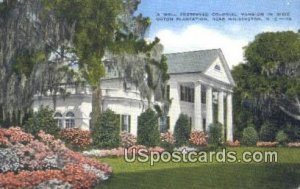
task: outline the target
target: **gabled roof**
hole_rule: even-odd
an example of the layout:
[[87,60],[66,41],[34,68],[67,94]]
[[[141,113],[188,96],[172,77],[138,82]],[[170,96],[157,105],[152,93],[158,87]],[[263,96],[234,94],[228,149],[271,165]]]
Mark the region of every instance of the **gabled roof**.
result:
[[210,50],[204,50],[185,52],[176,53],[164,54],[167,58],[168,66],[168,72],[169,74],[176,73],[182,73],[203,72],[219,57],[219,53],[218,50],[220,49],[214,49]]
[[212,63],[214,63],[218,57],[221,61],[224,67],[228,77],[232,85],[236,85],[231,75],[230,70],[223,54],[221,49],[208,49],[210,50],[205,50],[193,51],[176,53],[164,54],[167,58],[168,68],[168,73],[171,74],[189,73],[193,73],[197,72],[201,73],[205,72]]

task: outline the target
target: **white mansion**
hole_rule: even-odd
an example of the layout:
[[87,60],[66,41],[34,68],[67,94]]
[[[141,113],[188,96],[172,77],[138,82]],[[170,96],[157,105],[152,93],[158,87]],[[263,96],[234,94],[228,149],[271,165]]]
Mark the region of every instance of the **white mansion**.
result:
[[[228,65],[220,49],[214,49],[210,50],[204,50],[178,53],[166,54],[168,63],[170,79],[168,85],[168,92],[172,102],[169,110],[168,119],[164,118],[160,119],[160,127],[161,131],[169,130],[173,132],[176,121],[181,113],[188,115],[193,129],[201,131],[209,129],[208,126],[215,121],[222,123],[225,127],[226,139],[233,141],[233,124],[232,101],[232,91],[235,84],[230,72]],[[109,108],[121,116],[120,129],[125,130],[137,136],[138,116],[147,108],[140,97],[139,91],[134,87],[124,90],[122,81],[116,77],[108,77],[102,82],[103,108],[105,109]],[[69,85],[67,91],[71,94],[66,98],[58,96],[56,102],[56,112],[54,116],[58,121],[58,125],[63,128],[78,127],[85,130],[89,129],[92,96],[88,87],[78,88]],[[53,101],[51,96],[47,96],[35,95],[33,107],[36,112],[41,105],[46,106],[53,107]]]

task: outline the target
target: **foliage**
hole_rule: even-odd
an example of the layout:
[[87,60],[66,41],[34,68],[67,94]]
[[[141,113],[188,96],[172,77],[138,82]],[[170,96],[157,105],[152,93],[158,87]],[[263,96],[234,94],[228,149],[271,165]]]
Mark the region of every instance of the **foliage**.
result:
[[[13,154],[17,155],[17,160],[18,166],[15,166],[15,161],[6,161],[8,164],[5,169],[1,169],[0,178],[0,188],[33,188],[42,183],[55,179],[59,181],[66,182],[72,185],[72,188],[91,188],[101,181],[108,178],[112,171],[110,167],[106,164],[99,163],[98,161],[87,158],[76,152],[70,150],[59,140],[55,140],[54,136],[41,132],[38,133],[38,139],[31,136],[31,134],[25,133],[19,128],[12,128],[8,129],[0,129],[1,135],[7,138],[7,139],[11,144],[7,145],[5,149],[7,154],[9,150]],[[26,141],[26,144],[19,143]],[[0,154],[3,152],[2,149]]]
[[160,146],[164,148],[167,151],[172,152],[175,146],[175,142],[176,142],[174,135],[169,131],[168,131],[164,133],[161,133],[160,138],[161,139]]
[[45,131],[45,132],[55,136],[57,136],[60,129],[58,128],[56,120],[53,117],[53,115],[54,111],[50,110],[47,106],[46,108],[42,107],[38,110],[38,111],[34,113],[32,117],[28,119],[28,120],[25,124],[24,130],[29,133],[34,134],[32,135],[37,136],[38,132],[41,130]]
[[176,142],[176,146],[180,146],[183,145],[188,144],[189,138],[190,138],[191,128],[188,116],[184,114],[180,114],[178,120],[176,122],[174,130],[174,134]]
[[256,128],[250,127],[248,127],[244,129],[243,132],[242,140],[242,144],[249,146],[251,146],[255,145],[258,140],[258,135],[255,129]]
[[240,146],[240,142],[237,140],[233,141],[235,142],[231,141],[226,141],[225,144],[226,146],[231,147],[239,147]]
[[272,122],[275,126],[279,128],[287,123],[290,123],[295,126],[299,125],[298,109],[299,103],[299,92],[300,54],[300,41],[299,34],[291,31],[286,31],[282,32],[266,32],[257,35],[254,40],[245,48],[245,56],[246,62],[233,68],[232,74],[237,85],[234,91],[234,104],[235,114],[234,121],[236,126],[235,131],[239,138],[241,132],[249,122],[254,123],[259,126],[266,122]]
[[98,148],[112,148],[119,147],[121,141],[120,140],[120,120],[119,116],[109,109],[103,112],[102,112],[100,117],[97,121],[97,123],[95,126],[93,133],[92,132],[93,146],[94,146]]
[[282,130],[280,131],[278,131],[276,137],[276,141],[280,144],[284,144],[288,141],[288,137],[286,133]]
[[159,145],[160,141],[160,135],[158,125],[158,116],[156,113],[156,112],[149,108],[138,117],[138,128],[137,143],[148,147],[153,146],[155,146]]
[[198,146],[207,146],[208,142],[207,144],[208,134],[207,136],[204,132],[200,131],[201,132],[197,131],[193,131],[191,134],[190,139],[189,139],[192,144]]
[[222,142],[222,124],[218,123],[213,123],[208,126],[209,129],[208,134],[208,140],[209,144],[217,145],[217,146],[221,144]]
[[123,131],[120,133],[121,141],[121,146],[127,148],[133,146],[137,143],[137,137],[133,135],[132,134],[125,131]]
[[92,144],[91,136],[91,132],[89,131],[84,131],[78,128],[68,128],[66,129],[62,129],[59,133],[59,138],[64,141],[68,144],[70,144],[72,148],[76,149],[78,148],[82,150]]
[[259,136],[260,140],[265,141],[273,141],[275,140],[277,128],[272,124],[268,122],[267,122],[263,124],[260,130]]
[[278,143],[279,142],[264,142],[260,141],[256,143],[256,146],[259,147],[276,147]]

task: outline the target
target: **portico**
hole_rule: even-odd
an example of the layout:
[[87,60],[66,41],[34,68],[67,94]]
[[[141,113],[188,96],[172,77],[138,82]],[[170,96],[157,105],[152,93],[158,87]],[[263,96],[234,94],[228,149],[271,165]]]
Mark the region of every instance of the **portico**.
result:
[[211,124],[219,122],[224,127],[222,128],[224,140],[233,141],[233,121],[232,96],[233,88],[235,84],[230,72],[230,70],[221,50],[219,49],[214,49],[210,50],[206,50],[180,53],[167,54],[170,78],[169,82],[170,90],[170,98],[173,100],[169,111],[170,123],[170,131],[173,132],[177,120],[180,114],[186,114],[190,119],[192,130],[199,131],[208,131]]

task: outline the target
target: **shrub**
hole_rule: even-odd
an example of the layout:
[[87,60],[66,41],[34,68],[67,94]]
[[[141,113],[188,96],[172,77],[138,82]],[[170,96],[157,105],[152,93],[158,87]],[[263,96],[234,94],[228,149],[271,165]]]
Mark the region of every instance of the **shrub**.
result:
[[32,135],[37,136],[38,132],[41,130],[52,135],[57,136],[60,129],[58,128],[56,120],[53,117],[53,115],[54,111],[50,110],[47,106],[46,108],[42,107],[41,107],[38,112],[35,112],[32,117],[28,119],[29,120],[25,123],[25,127],[24,130],[29,133],[34,134]]
[[68,128],[66,129],[62,129],[59,133],[59,138],[61,139],[71,146],[72,149],[82,149],[87,147],[92,143],[91,136],[91,132],[89,131],[85,131],[78,128]]
[[189,121],[189,119],[187,115],[181,114],[180,115],[175,125],[174,131],[174,135],[176,140],[176,146],[179,146],[188,144],[189,138],[190,138],[191,128]]
[[274,141],[276,136],[276,127],[272,124],[268,122],[267,122],[263,124],[260,130],[259,137],[261,141]]
[[237,140],[233,141],[235,142],[231,141],[226,141],[225,144],[226,146],[233,147],[239,147],[240,146],[240,142]]
[[133,135],[125,131],[123,131],[120,133],[121,141],[121,146],[127,148],[132,146],[136,144],[137,142],[137,138]]
[[284,144],[288,141],[288,137],[286,133],[282,130],[278,132],[276,136],[276,141],[280,144]]
[[276,147],[278,143],[279,142],[266,142],[260,141],[256,143],[256,146],[259,147]]
[[137,140],[138,144],[144,145],[147,146],[155,146],[159,145],[160,141],[160,135],[158,127],[158,116],[153,110],[149,109],[148,109],[140,115],[138,119],[138,133]]
[[218,123],[213,123],[208,126],[209,130],[208,135],[209,133],[208,137],[209,135],[208,141],[210,144],[217,145],[217,146],[221,144],[222,140],[222,124]]
[[190,139],[189,139],[192,144],[198,146],[207,146],[208,142],[207,144],[207,140],[208,136],[205,133],[201,131],[202,132],[197,131],[193,131],[190,136]]
[[102,112],[100,117],[96,122],[94,130],[92,134],[93,144],[95,147],[102,148],[114,148],[119,146],[120,144],[120,120],[119,116],[109,109],[103,112]]
[[161,141],[160,145],[167,151],[171,152],[171,150],[172,152],[175,146],[174,145],[176,141],[175,142],[175,138],[171,132],[168,131],[164,133],[161,133],[160,137]]
[[244,129],[243,132],[242,140],[242,144],[249,146],[254,145],[256,145],[256,143],[258,140],[258,135],[255,129],[256,128],[250,127],[248,127]]

